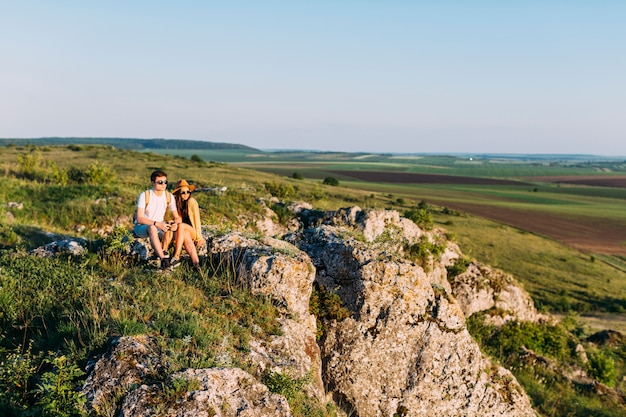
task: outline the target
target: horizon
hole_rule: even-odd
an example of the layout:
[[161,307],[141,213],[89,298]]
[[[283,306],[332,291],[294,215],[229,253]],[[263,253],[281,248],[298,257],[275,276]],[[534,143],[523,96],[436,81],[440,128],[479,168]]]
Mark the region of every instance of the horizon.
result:
[[[536,159],[548,159],[550,158],[563,159],[567,157],[576,159],[581,158],[604,158],[612,160],[619,159],[626,159],[626,155],[608,155],[594,154],[572,153],[510,153],[488,152],[458,152],[454,151],[448,152],[370,152],[357,150],[351,151],[338,151],[318,149],[278,148],[251,148],[251,150],[269,153],[293,152],[316,153],[334,153],[361,154],[403,156],[422,156],[426,155],[433,156],[477,157],[504,158],[517,158],[526,157]],[[44,136],[46,137],[14,138],[0,137],[0,141],[21,140],[70,139],[109,140],[107,139],[137,140],[148,141],[152,140],[163,141],[194,141],[210,143],[224,143],[230,145],[242,145],[242,144],[230,142],[216,142],[196,139],[174,138],[142,138],[126,137],[122,138],[118,137],[70,137]],[[241,149],[231,149],[238,152]]]
[[0,17],[0,51],[6,62],[0,70],[0,110],[5,118],[0,126],[1,137],[167,137],[240,144],[260,149],[292,149],[311,148],[334,152],[403,153],[578,154],[610,156],[626,155],[626,120],[623,116],[623,99],[626,95],[626,55],[618,53],[626,43],[626,3],[614,0],[545,2],[534,0],[512,5],[491,0],[449,1],[432,4],[394,0],[299,3],[275,0],[260,3],[251,1],[154,3],[145,1],[78,4],[65,0],[52,3],[36,0],[6,4]]

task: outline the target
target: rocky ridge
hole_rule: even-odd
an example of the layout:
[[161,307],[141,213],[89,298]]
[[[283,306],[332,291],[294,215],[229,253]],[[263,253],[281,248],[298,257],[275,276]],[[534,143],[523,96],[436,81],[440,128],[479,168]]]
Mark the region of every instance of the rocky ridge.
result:
[[[269,370],[297,377],[311,376],[305,392],[323,402],[331,398],[349,415],[364,417],[395,416],[536,416],[528,397],[510,372],[492,363],[483,355],[465,327],[465,317],[482,310],[497,310],[494,322],[512,319],[540,320],[530,298],[513,280],[488,267],[473,263],[462,273],[450,278],[448,268],[463,257],[456,245],[446,239],[443,229],[424,230],[395,211],[373,211],[352,207],[330,212],[318,212],[303,204],[290,207],[295,215],[288,228],[276,223],[269,208],[266,218],[260,220],[269,236],[253,238],[246,234],[234,232],[221,236],[207,236],[206,256],[233,263],[238,279],[255,293],[271,296],[284,312],[281,322],[283,333],[268,340],[252,340],[248,361],[260,372]],[[211,416],[292,415],[283,397],[272,393],[253,375],[234,368],[190,369],[169,377],[193,381],[190,391],[170,402],[163,403],[163,387],[150,383],[149,375],[160,366],[157,353],[148,336],[118,339],[91,369],[83,390],[91,408],[102,409],[120,401],[122,416]],[[319,343],[316,339],[316,317],[309,312],[309,300],[314,287],[337,295],[348,313],[346,318],[326,322],[326,331]],[[133,251],[143,258],[150,255],[145,242],[137,241]],[[430,248],[415,257],[412,248]]]

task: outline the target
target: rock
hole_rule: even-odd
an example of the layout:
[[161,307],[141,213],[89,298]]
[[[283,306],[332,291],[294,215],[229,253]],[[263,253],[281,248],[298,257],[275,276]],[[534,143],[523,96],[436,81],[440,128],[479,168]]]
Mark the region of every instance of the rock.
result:
[[282,336],[272,336],[269,341],[261,340],[252,340],[250,360],[261,370],[269,370],[289,375],[294,378],[301,378],[310,375],[313,381],[308,388],[310,393],[320,399],[324,396],[319,349],[315,339],[316,327],[315,317],[309,313],[309,301],[315,276],[315,269],[307,255],[289,243],[268,237],[262,242],[245,237],[235,232],[212,240],[209,251],[218,258],[214,261],[235,270],[238,281],[254,293],[272,297],[276,304],[284,308],[285,312],[284,316],[280,321],[283,332]]
[[622,345],[626,342],[626,338],[620,332],[608,329],[597,332],[588,337],[586,341],[594,344],[600,346],[610,346],[614,347]]
[[[505,311],[508,318],[533,319],[538,317],[529,297],[505,274],[477,264],[448,282],[446,268],[461,256],[457,246],[446,240],[444,232],[438,229],[423,230],[394,211],[369,211],[354,207],[323,213],[302,206],[298,214],[303,229],[293,231],[282,240],[269,237],[256,239],[242,233],[232,233],[207,239],[207,254],[214,264],[233,272],[238,283],[257,294],[269,297],[280,308],[282,333],[265,339],[252,338],[247,362],[254,371],[249,374],[239,369],[191,369],[170,375],[164,383],[154,383],[148,375],[162,369],[149,338],[121,338],[92,370],[83,390],[92,409],[114,403],[114,398],[122,398],[122,416],[159,415],[172,416],[291,415],[284,398],[270,393],[254,376],[266,371],[277,372],[294,378],[311,377],[311,381],[304,389],[309,396],[323,400],[327,393],[340,401],[345,413],[365,417],[418,416],[535,416],[528,397],[510,372],[492,363],[483,355],[465,327],[465,317],[477,311],[490,310]],[[314,281],[324,291],[335,293],[348,313],[340,319],[326,322],[321,346],[316,343],[316,318],[309,313],[309,301]],[[407,247],[422,245],[440,245],[441,250],[415,261],[406,258]],[[221,362],[227,365],[231,361],[226,357]]]
[[284,417],[291,417],[291,413],[286,399],[282,395],[271,393],[266,387],[245,371],[235,368],[226,369],[221,368],[189,370],[172,374],[169,379],[170,383],[176,380],[186,380],[191,390],[180,392],[164,389],[161,384],[143,385],[133,391],[124,399],[120,415],[124,417],[145,417],[152,416],[175,417],[265,417],[269,416]]
[[99,411],[111,408],[115,409],[116,400],[135,386],[142,384],[145,379],[157,374],[163,367],[155,346],[151,338],[144,336],[122,337],[114,341],[108,351],[98,360],[90,371],[82,390],[87,400],[87,408]]
[[[385,254],[373,249],[365,242],[347,236],[342,226],[326,225],[303,232],[298,246],[308,253],[317,269],[316,282],[339,295],[345,308],[351,311],[350,317],[338,322],[330,322],[322,348],[323,376],[325,382],[355,415],[372,417],[398,415],[409,416],[535,416],[528,397],[510,372],[493,364],[482,355],[478,346],[466,330],[464,314],[451,293],[447,282],[440,278],[446,276],[445,261],[434,259],[427,270],[393,253]],[[392,214],[365,214],[358,210],[348,210],[332,217],[335,224],[363,224],[363,218],[377,219],[376,224],[394,227],[401,222]],[[371,226],[369,235],[374,241],[386,231],[378,226]]]
[[487,319],[487,323],[499,326],[510,320],[530,321],[534,322],[548,320],[548,316],[538,313],[529,294],[520,287],[513,277],[503,272],[471,261],[466,271],[450,279],[452,292],[465,316],[469,318],[473,313],[494,309]]
[[66,239],[57,240],[45,245],[39,247],[32,250],[31,253],[41,257],[55,257],[61,254],[67,254],[73,256],[83,256],[87,251],[87,242],[83,239],[64,238]]

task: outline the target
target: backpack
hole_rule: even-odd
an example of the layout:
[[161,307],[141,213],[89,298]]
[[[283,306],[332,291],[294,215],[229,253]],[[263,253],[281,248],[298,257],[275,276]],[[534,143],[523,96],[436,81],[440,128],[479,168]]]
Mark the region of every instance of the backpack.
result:
[[[148,206],[150,198],[150,190],[145,190],[144,193],[145,201],[145,205],[144,210]],[[169,208],[171,201],[171,193],[166,190],[166,204],[168,208]],[[133,223],[137,223],[137,211],[135,211],[135,213],[133,217]],[[168,213],[166,209],[166,216],[167,214]]]

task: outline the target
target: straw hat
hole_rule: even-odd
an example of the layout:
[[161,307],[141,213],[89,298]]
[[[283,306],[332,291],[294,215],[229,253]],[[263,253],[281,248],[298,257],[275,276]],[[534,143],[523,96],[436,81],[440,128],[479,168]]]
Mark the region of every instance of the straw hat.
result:
[[183,188],[187,188],[191,191],[194,191],[195,187],[194,185],[190,185],[185,179],[178,181],[175,185],[173,192],[174,193],[178,192],[179,190]]

